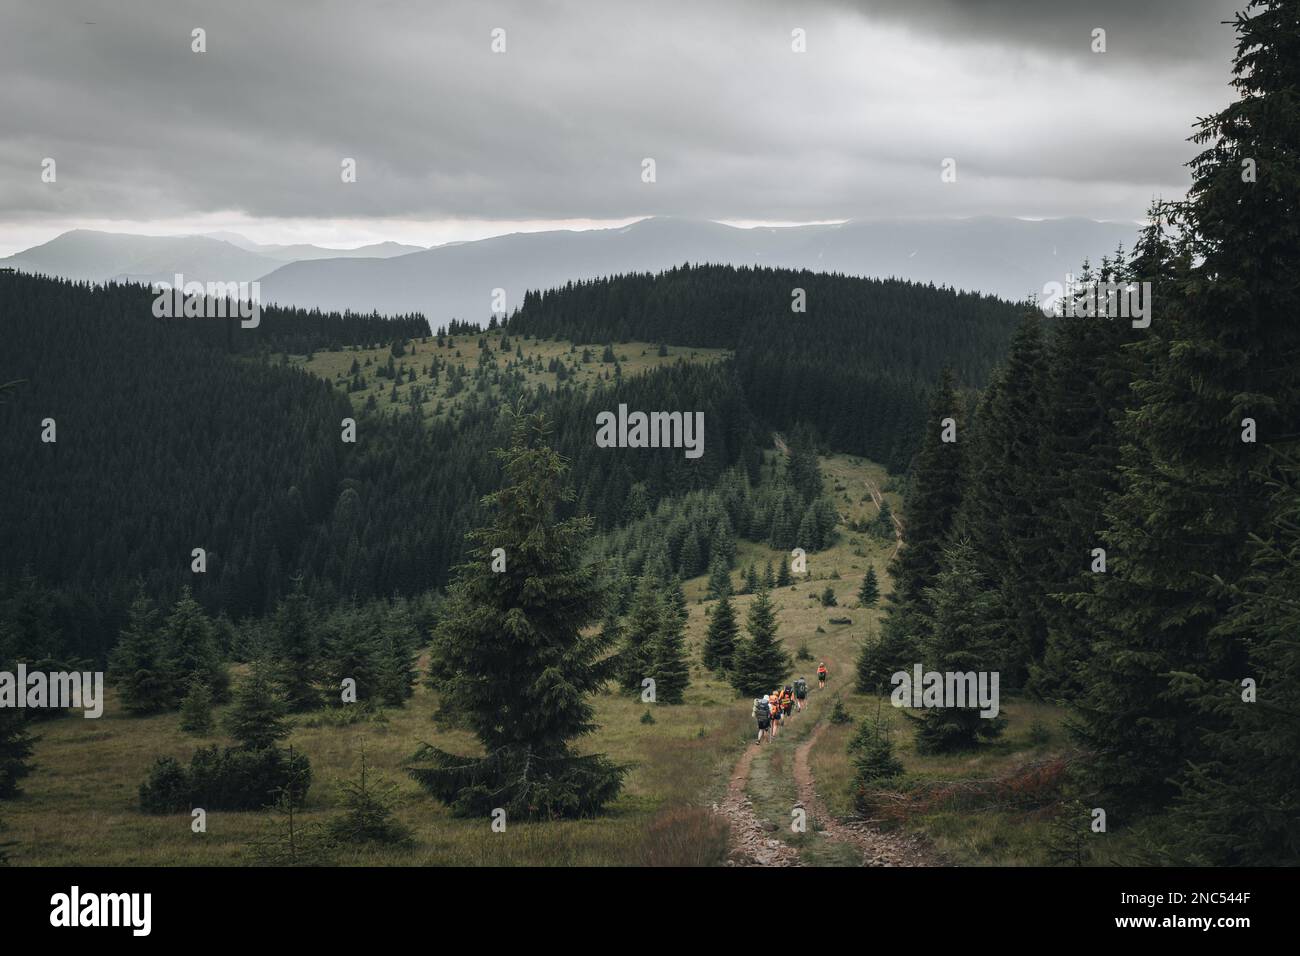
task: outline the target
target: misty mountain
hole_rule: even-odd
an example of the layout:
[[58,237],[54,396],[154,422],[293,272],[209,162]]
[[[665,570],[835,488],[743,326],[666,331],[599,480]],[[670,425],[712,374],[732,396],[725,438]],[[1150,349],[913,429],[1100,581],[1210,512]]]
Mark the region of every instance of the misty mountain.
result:
[[462,243],[386,259],[302,261],[283,266],[261,280],[263,301],[334,310],[397,312],[423,311],[436,326],[452,318],[485,321],[491,313],[493,289],[504,288],[508,312],[519,306],[525,290],[554,288],[570,281],[636,271],[657,271],[686,263],[773,266],[885,278],[892,277],[1021,299],[1076,270],[1085,257],[1094,260],[1135,239],[1136,224],[1072,219],[1033,221],[1006,219],[852,221],[841,224],[744,229],[707,221],[651,218],[621,228],[515,234]]
[[333,258],[384,258],[424,251],[426,247],[389,241],[375,243],[351,249],[337,249],[304,243],[294,244],[263,244],[254,242],[237,233],[227,232],[206,233],[209,238],[224,241],[247,251],[284,262]]
[[131,280],[140,282],[171,281],[176,272],[196,281],[252,281],[292,261],[333,257],[394,256],[424,250],[420,247],[388,242],[347,250],[308,245],[268,245],[254,243],[234,233],[187,236],[146,236],[79,229],[59,235],[55,239],[0,260],[0,266],[81,281]]
[[227,242],[203,236],[158,237],[121,234],[78,229],[63,234],[48,242],[0,260],[0,267],[11,267],[24,271],[83,281],[131,280],[145,282],[160,280],[171,281],[175,273],[183,273],[188,281],[246,281],[256,279],[284,264],[279,260],[242,249]]

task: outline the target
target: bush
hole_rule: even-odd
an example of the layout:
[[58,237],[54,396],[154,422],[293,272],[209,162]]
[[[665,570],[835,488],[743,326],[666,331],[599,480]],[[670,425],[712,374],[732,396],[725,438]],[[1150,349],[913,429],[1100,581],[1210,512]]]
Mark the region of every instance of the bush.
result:
[[837,696],[831,713],[828,718],[831,723],[837,725],[844,725],[853,723],[853,718],[847,711],[843,704],[842,700]]
[[864,719],[854,737],[848,745],[848,750],[854,761],[855,773],[851,789],[855,807],[858,813],[866,815],[872,811],[874,791],[884,785],[894,782],[904,774],[904,767],[894,754],[887,726],[878,716],[875,720]]
[[196,806],[209,810],[247,810],[262,809],[275,803],[279,792],[286,791],[295,806],[301,806],[305,801],[311,780],[310,762],[304,755],[277,748],[252,749],[211,746],[197,749],[192,758],[188,770],[172,757],[159,758],[140,790],[140,805],[143,812],[153,814],[182,812]]
[[796,654],[796,660],[803,661],[812,661],[814,658],[806,642],[801,642]]
[[142,812],[150,814],[166,814],[191,810],[189,778],[188,773],[174,757],[161,757],[156,760],[146,780],[139,788],[139,799]]

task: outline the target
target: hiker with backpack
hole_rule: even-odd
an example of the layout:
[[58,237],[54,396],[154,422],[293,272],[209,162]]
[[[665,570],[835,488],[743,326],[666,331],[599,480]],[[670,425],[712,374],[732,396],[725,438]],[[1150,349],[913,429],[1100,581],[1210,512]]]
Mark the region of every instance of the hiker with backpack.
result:
[[761,696],[754,699],[751,715],[756,719],[758,731],[756,743],[761,743],[765,732],[767,732],[770,740],[772,723],[770,712],[768,698]]
[[774,738],[778,733],[781,727],[782,721],[779,690],[775,690],[768,696],[769,706],[772,716],[772,737]]
[[802,676],[795,681],[793,686],[794,692],[795,703],[799,711],[802,711],[807,694],[808,686],[806,681]]
[[793,693],[791,685],[786,685],[782,692],[780,702],[783,720],[790,716],[793,708]]
[[824,662],[820,662],[817,671],[817,676],[819,685],[819,689],[825,689],[826,683],[828,676],[828,672]]

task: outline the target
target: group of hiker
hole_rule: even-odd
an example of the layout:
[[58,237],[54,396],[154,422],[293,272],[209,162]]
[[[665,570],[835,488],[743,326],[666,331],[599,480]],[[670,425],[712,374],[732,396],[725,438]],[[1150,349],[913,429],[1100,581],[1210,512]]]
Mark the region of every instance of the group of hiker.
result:
[[[802,677],[798,677],[794,682],[754,699],[751,714],[756,720],[758,731],[756,742],[761,743],[766,733],[769,740],[773,740],[778,734],[780,726],[794,714],[803,711],[808,694],[808,682]],[[818,689],[825,689],[828,672],[824,662],[820,662],[817,669]]]

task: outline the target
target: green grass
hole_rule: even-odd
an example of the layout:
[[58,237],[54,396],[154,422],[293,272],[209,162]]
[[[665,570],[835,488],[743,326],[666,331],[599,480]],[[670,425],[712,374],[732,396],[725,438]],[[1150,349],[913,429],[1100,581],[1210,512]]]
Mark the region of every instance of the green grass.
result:
[[[718,864],[726,857],[726,829],[707,807],[724,795],[733,765],[753,736],[748,704],[698,662],[706,628],[705,577],[685,582],[689,614],[686,634],[693,680],[682,706],[653,705],[654,724],[640,722],[647,708],[638,698],[606,692],[595,699],[599,730],[578,745],[586,752],[602,752],[631,767],[622,794],[599,819],[554,823],[509,822],[504,833],[492,833],[489,820],[455,819],[402,772],[402,763],[424,741],[455,752],[473,752],[477,743],[469,733],[434,722],[434,694],[421,685],[406,707],[386,710],[384,719],[336,727],[312,714],[300,719],[289,742],[310,758],[315,777],[302,823],[324,822],[340,810],[339,785],[354,776],[363,746],[373,775],[398,785],[396,815],[415,834],[411,846],[342,851],[333,862],[380,865],[521,865]],[[194,834],[188,814],[153,818],[138,812],[137,788],[158,755],[187,760],[197,746],[226,738],[196,739],[180,732],[176,713],[144,718],[123,716],[110,689],[103,718],[68,717],[38,724],[34,773],[24,781],[24,795],[3,805],[13,865],[246,865],[252,860],[248,842],[266,838],[273,819],[265,813],[212,812],[206,834]],[[859,608],[855,594],[868,565],[874,566],[884,591],[891,586],[884,569],[894,545],[841,529],[835,546],[808,557],[808,575],[774,592],[781,638],[791,655],[806,642],[815,660],[795,664],[813,688],[809,712],[794,720],[774,746],[765,744],[753,767],[750,792],[757,811],[778,826],[775,835],[800,847],[807,864],[853,865],[853,852],[818,835],[816,820],[803,835],[790,832],[795,747],[830,710],[837,692],[855,717],[874,710],[877,701],[852,693],[854,663],[861,643],[877,632],[883,601],[874,609]],[[883,712],[900,730],[894,737],[911,781],[934,782],[995,778],[1026,758],[1056,752],[1064,743],[1059,711],[1014,699],[1003,706],[1010,723],[1004,740],[973,755],[937,759],[915,755],[901,715],[886,703]],[[908,821],[956,863],[1032,863],[1045,822],[1010,813],[959,807],[935,809]],[[830,727],[810,755],[819,793],[833,815],[847,815],[851,768],[844,749],[853,727]],[[822,460],[827,486],[845,518],[861,520],[876,514],[863,482],[887,477],[881,467],[840,455]],[[737,567],[789,560],[789,555],[751,542],[740,542]],[[832,671],[828,691],[815,691],[815,667],[822,659]],[[1028,728],[1038,720],[1052,732],[1046,746],[1031,743]],[[357,353],[316,353],[317,371]],[[815,598],[830,584],[840,606],[827,609]],[[742,627],[752,596],[738,596],[735,601]],[[621,345],[629,370],[641,357],[634,346]],[[568,346],[532,342],[524,351]],[[850,624],[830,624],[830,617],[849,617]]]
[[[569,341],[510,336],[510,351],[500,351],[502,331],[496,330],[478,335],[457,335],[447,347],[439,347],[436,336],[405,342],[406,355],[392,359],[396,368],[416,370],[416,382],[408,384],[403,374],[397,402],[391,401],[392,382],[375,374],[390,358],[390,348],[320,351],[310,355],[273,356],[273,361],[286,361],[328,381],[345,392],[352,377],[349,373],[354,360],[359,366],[366,388],[349,393],[354,409],[361,410],[373,395],[378,412],[394,414],[409,411],[411,384],[424,387],[428,395],[420,407],[427,417],[446,417],[458,410],[477,391],[473,376],[484,350],[479,347],[480,338],[485,340],[487,356],[496,368],[504,370],[509,363],[517,363],[516,346],[521,348],[525,358],[535,358],[541,362],[541,371],[523,371],[525,385],[532,390],[544,386],[552,390],[559,384],[558,374],[547,370],[552,359],[561,359],[570,370],[577,362],[577,368],[564,384],[579,390],[595,386],[606,373],[613,374],[613,363],[601,363],[604,346],[588,346],[592,360],[582,363],[583,346],[574,347]],[[681,361],[707,363],[723,359],[732,354],[727,350],[668,345],[666,356],[659,356],[659,344],[628,342],[613,346],[624,377],[632,377]],[[441,373],[436,387],[424,370],[437,358],[462,368],[467,375],[464,388],[453,397],[446,370]]]

